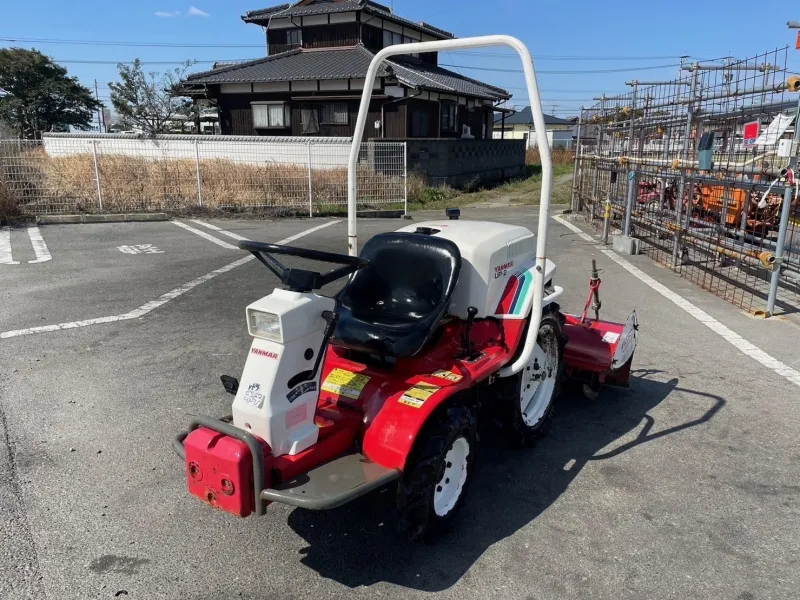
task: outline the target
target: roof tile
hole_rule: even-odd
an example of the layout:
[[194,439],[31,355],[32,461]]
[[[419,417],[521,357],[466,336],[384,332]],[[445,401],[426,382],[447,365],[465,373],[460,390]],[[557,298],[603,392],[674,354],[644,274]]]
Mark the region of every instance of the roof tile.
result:
[[[254,83],[322,79],[344,79],[365,77],[373,54],[362,46],[348,48],[317,50],[304,50],[296,49],[264,58],[193,74],[187,77],[186,84]],[[410,87],[496,100],[511,97],[507,91],[415,59],[396,57],[385,63],[378,76],[386,76],[388,72],[386,66],[390,67],[400,82]]]

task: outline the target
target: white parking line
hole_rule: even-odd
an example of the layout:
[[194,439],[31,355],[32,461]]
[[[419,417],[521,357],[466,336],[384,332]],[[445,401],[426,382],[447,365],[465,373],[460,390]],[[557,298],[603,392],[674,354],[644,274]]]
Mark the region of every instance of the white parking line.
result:
[[[716,333],[744,354],[752,358],[794,384],[800,387],[800,373],[762,350],[678,294],[648,275],[613,251],[601,245],[596,245],[597,249],[647,285],[685,311],[697,320]],[[582,239],[596,244],[597,240],[558,214],[552,218],[579,235]]]
[[0,227],[0,264],[15,265],[20,263],[13,260],[10,239],[10,227]]
[[36,259],[27,261],[30,263],[40,263],[50,261],[52,257],[40,232],[38,226],[29,226],[27,230],[36,258]]
[[209,223],[196,219],[192,219],[192,222],[227,236],[237,240],[247,240],[250,238],[243,237],[239,235],[220,228]]
[[[43,333],[89,326],[99,324],[140,318],[163,305],[202,284],[216,277],[251,261],[255,258],[251,255],[240,259],[188,282],[133,310],[123,314],[64,323],[8,331],[0,333],[0,339]],[[279,244],[285,244],[340,222],[341,221],[330,221],[306,230],[277,242]]]
[[237,246],[232,245],[213,236],[203,231],[194,228],[179,221],[175,220],[171,221],[173,224],[191,232],[220,246],[227,249],[240,250]]

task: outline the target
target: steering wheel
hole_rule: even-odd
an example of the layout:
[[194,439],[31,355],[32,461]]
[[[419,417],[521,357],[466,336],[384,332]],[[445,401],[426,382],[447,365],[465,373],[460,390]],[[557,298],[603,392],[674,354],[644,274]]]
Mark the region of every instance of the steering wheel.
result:
[[[290,291],[305,292],[320,288],[338,279],[349,275],[360,269],[369,265],[369,261],[365,259],[342,254],[297,247],[243,240],[238,243],[239,248],[250,252],[279,278],[283,284],[289,286]],[[344,265],[325,274],[310,270],[286,267],[272,255],[287,255],[306,259]]]

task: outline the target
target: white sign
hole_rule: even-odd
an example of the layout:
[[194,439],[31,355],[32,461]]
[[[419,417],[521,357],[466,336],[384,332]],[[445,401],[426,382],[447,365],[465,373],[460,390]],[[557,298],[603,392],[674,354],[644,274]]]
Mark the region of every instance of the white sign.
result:
[[118,250],[124,253],[129,254],[141,254],[146,253],[151,254],[164,253],[164,251],[159,249],[155,246],[151,244],[141,244],[137,245],[125,245],[118,247]]
[[787,129],[794,119],[795,113],[782,113],[777,116],[757,139],[755,144],[759,146],[774,146]]

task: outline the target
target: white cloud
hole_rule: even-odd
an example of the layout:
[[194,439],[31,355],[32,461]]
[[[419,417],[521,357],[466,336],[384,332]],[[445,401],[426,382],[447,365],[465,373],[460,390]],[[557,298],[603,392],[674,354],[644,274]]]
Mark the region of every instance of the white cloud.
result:
[[176,17],[180,15],[180,11],[175,10],[177,11],[157,11],[154,13],[156,17],[167,18]]
[[187,14],[190,16],[209,17],[209,13],[203,11],[199,9],[194,6],[190,6],[190,7]]

